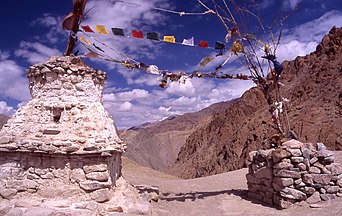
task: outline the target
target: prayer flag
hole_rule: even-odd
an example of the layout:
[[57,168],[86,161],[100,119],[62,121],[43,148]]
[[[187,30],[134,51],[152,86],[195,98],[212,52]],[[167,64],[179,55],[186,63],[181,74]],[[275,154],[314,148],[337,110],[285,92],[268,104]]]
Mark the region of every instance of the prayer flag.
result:
[[208,42],[206,41],[200,40],[202,41],[200,41],[198,46],[201,47],[208,48]]
[[94,33],[94,31],[89,27],[91,26],[86,25],[88,26],[81,26],[82,28],[85,32],[89,32]]
[[143,32],[141,31],[133,30],[132,33],[132,37],[137,38],[143,38]]
[[81,40],[85,42],[89,45],[91,45],[91,42],[83,37],[82,35],[80,38],[80,40]]
[[192,37],[188,39],[183,39],[182,45],[183,43],[183,45],[194,46],[194,37]]
[[106,52],[104,50],[99,47],[94,43],[93,44],[94,47],[102,52]]
[[148,32],[147,35],[147,39],[156,40],[160,41],[159,40],[159,35],[155,32]]
[[225,46],[222,42],[216,41],[215,45],[215,49],[223,50],[225,47]]
[[103,34],[109,34],[108,30],[104,27],[106,26],[100,25],[96,25],[95,28],[98,33]]
[[164,42],[175,43],[176,40],[174,36],[164,36],[163,40]]
[[234,42],[232,48],[231,46],[231,50],[235,55],[239,55],[237,54],[243,52],[243,48],[241,44],[239,42],[235,41]]
[[100,56],[98,54],[92,51],[89,51],[86,55],[87,57],[92,58],[97,58]]
[[124,36],[124,34],[123,29],[117,28],[111,28],[112,31],[114,35],[117,35]]

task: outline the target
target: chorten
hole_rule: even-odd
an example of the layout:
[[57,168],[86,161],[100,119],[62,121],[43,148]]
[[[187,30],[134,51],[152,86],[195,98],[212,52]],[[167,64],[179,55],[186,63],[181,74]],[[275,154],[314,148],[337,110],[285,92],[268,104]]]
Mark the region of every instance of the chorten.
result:
[[114,122],[102,104],[103,94],[103,89],[106,79],[105,72],[93,69],[85,65],[79,57],[57,56],[49,59],[46,63],[36,64],[30,67],[27,73],[30,91],[33,98],[26,105],[22,106],[4,126],[0,132],[0,200],[24,196],[28,194],[46,198],[64,198],[70,200],[88,200],[101,203],[111,200],[118,184],[126,184],[121,180],[121,156],[127,147],[119,137]]

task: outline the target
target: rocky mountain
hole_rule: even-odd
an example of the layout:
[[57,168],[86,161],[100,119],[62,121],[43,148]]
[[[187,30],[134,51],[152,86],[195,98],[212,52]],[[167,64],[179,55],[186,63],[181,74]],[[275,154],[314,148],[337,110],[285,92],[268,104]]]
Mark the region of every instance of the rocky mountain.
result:
[[157,170],[166,171],[174,164],[180,149],[184,144],[187,138],[196,130],[209,122],[214,114],[223,111],[230,102],[221,102],[208,107],[198,112],[183,114],[185,115],[173,116],[159,122],[148,123],[130,128],[126,130],[120,131],[120,135],[128,146],[128,150],[126,156],[140,164]]
[[[287,113],[291,129],[296,132],[301,142],[322,142],[333,150],[342,150],[342,28],[334,28],[330,30],[329,34],[325,36],[317,47],[315,52],[303,57],[298,57],[293,61],[283,62],[284,70],[280,81],[285,85],[280,88],[281,97],[289,99]],[[248,91],[239,99],[226,106],[224,111],[216,113],[207,125],[196,129],[187,139],[185,144],[181,148],[175,165],[168,172],[184,178],[193,178],[211,175],[237,169],[243,167],[246,156],[249,152],[269,143],[271,136],[276,132],[272,123],[267,102],[261,90],[256,87]],[[271,94],[275,95],[274,89]]]
[[6,123],[9,118],[8,116],[1,114],[0,115],[0,130],[5,123]]

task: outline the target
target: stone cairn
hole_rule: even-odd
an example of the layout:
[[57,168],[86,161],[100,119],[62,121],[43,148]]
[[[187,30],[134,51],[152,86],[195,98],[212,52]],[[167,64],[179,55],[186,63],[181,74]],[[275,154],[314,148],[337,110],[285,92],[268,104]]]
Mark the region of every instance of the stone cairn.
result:
[[248,172],[246,175],[248,187],[248,196],[252,198],[276,207],[282,209],[287,208],[297,202],[305,201],[309,204],[314,206],[317,202],[333,199],[337,196],[341,196],[342,190],[342,165],[334,162],[334,155],[331,151],[327,150],[324,144],[318,142],[316,145],[309,143],[303,143],[296,140],[290,140],[283,143],[279,148],[275,149],[261,150],[250,152],[248,160]]
[[[92,201],[98,203],[108,202],[117,198],[115,202],[118,205],[128,198],[130,192],[125,191],[126,199],[121,195],[122,200],[115,196],[114,192],[119,190],[120,185],[127,189],[128,185],[121,175],[121,156],[127,147],[119,137],[114,122],[103,106],[102,102],[103,92],[106,76],[104,72],[90,68],[83,63],[80,58],[64,56],[62,57],[52,57],[45,63],[31,66],[27,73],[30,91],[33,99],[19,109],[3,128],[0,132],[0,198],[9,200],[25,196],[36,196],[46,199],[56,198],[72,200],[74,209],[79,201]],[[119,210],[126,211],[129,207],[120,206]],[[90,210],[95,211],[95,207],[91,205]]]

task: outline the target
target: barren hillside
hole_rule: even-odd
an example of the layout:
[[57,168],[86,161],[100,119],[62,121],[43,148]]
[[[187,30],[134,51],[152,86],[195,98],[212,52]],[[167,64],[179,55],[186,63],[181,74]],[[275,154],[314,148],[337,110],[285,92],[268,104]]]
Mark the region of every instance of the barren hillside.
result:
[[214,114],[223,110],[231,102],[221,102],[208,107],[198,112],[190,113],[178,116],[170,117],[162,121],[153,123],[146,124],[128,129],[120,132],[121,136],[127,145],[128,149],[126,156],[142,165],[159,170],[164,171],[174,164],[180,149],[184,144],[187,138],[197,129],[208,123]]
[[1,114],[0,115],[0,130],[5,123],[6,123],[9,118],[8,116]]
[[[304,142],[323,142],[331,149],[342,150],[342,38],[342,28],[333,28],[317,47],[315,52],[303,57],[298,57],[293,61],[283,62],[284,70],[281,82],[285,84],[281,89],[282,96],[290,100],[288,113],[292,129],[299,135],[299,139]],[[271,122],[266,101],[261,91],[257,88],[253,88],[245,93],[240,99],[235,101],[222,112],[216,114],[209,124],[193,132],[181,149],[175,165],[171,169],[169,173],[185,178],[192,178],[211,175],[237,169],[244,166],[244,160],[247,154],[266,143],[274,132]]]

